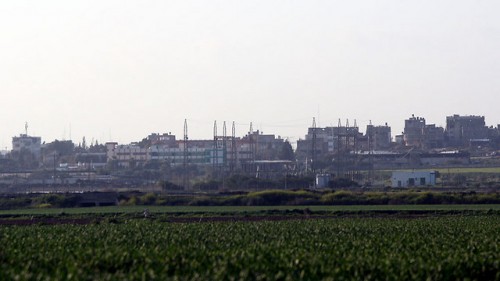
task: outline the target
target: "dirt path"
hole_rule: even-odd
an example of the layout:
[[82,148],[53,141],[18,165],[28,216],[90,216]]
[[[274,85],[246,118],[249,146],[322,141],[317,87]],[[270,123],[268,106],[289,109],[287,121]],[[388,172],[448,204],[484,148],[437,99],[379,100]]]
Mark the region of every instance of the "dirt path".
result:
[[[309,214],[297,215],[260,215],[246,216],[238,215],[216,216],[189,216],[153,217],[147,218],[149,220],[166,223],[194,223],[217,222],[247,222],[270,221],[283,221],[300,220],[323,219],[367,218],[409,219],[416,219],[430,217],[461,215],[462,214],[428,212],[418,213],[394,212],[379,212],[375,213],[371,212],[365,213],[347,213],[332,215],[313,215]],[[35,217],[29,218],[4,218],[0,219],[0,226],[15,225],[56,225],[67,224],[82,225],[94,223],[119,223],[129,219],[143,220],[144,218],[136,216],[134,217],[124,218],[109,220],[105,218],[69,218],[47,217],[39,218]]]
[[93,220],[84,218],[72,219],[50,218],[35,218],[33,219],[0,219],[0,225],[38,225],[36,224],[43,225],[53,225],[68,224],[83,225],[91,223],[92,221]]

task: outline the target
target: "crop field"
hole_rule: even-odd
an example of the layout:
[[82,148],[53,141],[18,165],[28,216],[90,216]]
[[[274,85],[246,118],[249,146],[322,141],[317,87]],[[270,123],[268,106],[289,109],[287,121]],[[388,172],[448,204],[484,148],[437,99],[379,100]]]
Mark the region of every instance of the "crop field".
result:
[[255,221],[170,223],[157,219],[110,220],[82,225],[54,225],[0,226],[0,280],[166,280],[322,280],[381,280],[451,280],[468,278],[472,280],[500,280],[500,216],[483,214],[466,216],[459,215],[417,218],[345,218],[278,221]]
[[440,168],[435,170],[439,171],[442,174],[446,174],[450,173],[453,174],[474,173],[497,174],[496,175],[500,174],[500,167],[489,167],[475,168],[471,167],[469,168]]
[[[435,170],[444,175],[449,174],[465,174],[474,173],[493,174],[497,175],[500,174],[500,167],[462,167],[460,168],[446,168],[424,169],[403,169],[400,171],[422,171]],[[380,172],[390,173],[394,170],[382,170]]]

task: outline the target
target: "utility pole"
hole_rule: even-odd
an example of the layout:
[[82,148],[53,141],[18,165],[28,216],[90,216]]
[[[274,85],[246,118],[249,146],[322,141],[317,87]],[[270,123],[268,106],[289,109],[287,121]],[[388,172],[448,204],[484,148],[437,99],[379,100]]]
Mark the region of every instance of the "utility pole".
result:
[[370,183],[371,184],[373,180],[373,133],[374,127],[372,126],[371,119],[369,123],[370,131],[368,135],[368,144],[369,156],[368,154],[369,160],[368,158],[369,166],[368,179]]
[[231,147],[231,164],[230,169],[231,173],[233,173],[237,164],[237,157],[236,138],[236,134],[235,123],[233,120],[232,124],[232,128]]
[[250,150],[250,171],[252,174],[256,174],[257,172],[257,168],[255,163],[256,157],[255,138],[253,128],[253,124],[251,121],[250,126],[250,127],[248,135]]
[[183,143],[184,141],[183,154],[183,186],[186,191],[188,188],[188,166],[187,168],[188,160],[188,128],[187,119],[185,119],[184,124],[184,136]]
[[254,136],[253,125],[251,121],[250,125],[249,136],[250,145],[251,155],[251,159],[254,163],[255,159],[256,161],[255,156],[255,143]]
[[350,128],[349,119],[346,119],[345,130],[345,145],[344,149],[345,153],[345,160],[344,162],[346,167],[345,170],[344,174],[346,178],[352,179],[351,174],[351,159],[350,150],[351,136],[351,132]]
[[222,150],[223,156],[223,162],[221,167],[222,171],[221,170],[222,176],[222,188],[224,191],[225,187],[225,176],[227,161],[227,134],[226,121],[224,121],[223,124],[223,137],[222,142],[223,152]]
[[212,172],[214,180],[216,178],[216,174],[218,158],[218,148],[217,129],[217,121],[214,121],[214,125],[213,132],[214,136],[213,145],[212,164]]
[[315,173],[316,165],[316,143],[317,139],[316,126],[316,121],[314,117],[313,116],[312,132],[313,134],[312,138],[312,142],[311,161],[311,170],[313,174]]
[[56,188],[56,154],[54,151],[53,158],[53,182],[54,192]]
[[341,125],[341,121],[339,118],[337,128],[337,162],[337,172],[336,177],[339,178],[340,178],[340,174],[341,168],[340,170],[341,160],[340,152],[341,150],[341,135],[340,130]]

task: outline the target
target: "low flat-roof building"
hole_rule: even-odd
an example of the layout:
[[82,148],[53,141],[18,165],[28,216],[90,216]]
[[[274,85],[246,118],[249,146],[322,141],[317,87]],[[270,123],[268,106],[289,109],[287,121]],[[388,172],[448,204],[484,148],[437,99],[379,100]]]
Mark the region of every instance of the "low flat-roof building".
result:
[[436,177],[437,171],[393,171],[391,179],[392,187],[405,187],[428,186],[434,186],[436,183]]

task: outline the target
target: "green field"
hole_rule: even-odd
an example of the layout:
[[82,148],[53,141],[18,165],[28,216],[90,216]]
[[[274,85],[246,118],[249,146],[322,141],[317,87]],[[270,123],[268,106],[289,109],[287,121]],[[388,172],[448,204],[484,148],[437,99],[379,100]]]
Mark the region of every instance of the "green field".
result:
[[278,210],[282,211],[291,210],[303,210],[307,208],[312,211],[328,212],[351,211],[447,211],[454,211],[469,210],[473,211],[494,210],[500,210],[500,204],[480,204],[470,205],[466,204],[454,205],[444,205],[441,204],[437,205],[346,205],[324,206],[116,206],[100,207],[78,208],[48,208],[44,209],[35,208],[7,210],[0,210],[0,215],[57,215],[62,213],[67,214],[103,214],[126,213],[140,213],[146,208],[153,213],[237,213],[248,212],[252,213],[273,210]]
[[499,175],[500,173],[500,167],[485,167],[483,168],[457,168],[441,169],[437,169],[440,173],[445,174],[449,173],[453,174],[468,173],[490,173]]
[[279,221],[199,223],[167,223],[156,220],[127,220],[122,222],[81,225],[64,225],[0,226],[0,280],[349,280],[454,280],[459,279],[482,280],[500,280],[500,217],[496,215],[476,216],[448,216],[411,219],[377,218],[345,218],[298,221]]
[[[434,169],[430,168],[426,169],[414,169],[410,170],[406,169],[400,171],[422,171],[435,170],[444,175],[447,174],[458,174],[477,173],[481,173],[494,174],[499,175],[500,173],[500,167],[483,167],[479,168],[473,167],[469,167],[465,168],[438,168]],[[392,170],[383,170],[386,172],[390,172],[394,170]]]

